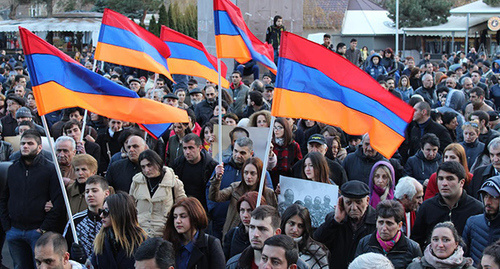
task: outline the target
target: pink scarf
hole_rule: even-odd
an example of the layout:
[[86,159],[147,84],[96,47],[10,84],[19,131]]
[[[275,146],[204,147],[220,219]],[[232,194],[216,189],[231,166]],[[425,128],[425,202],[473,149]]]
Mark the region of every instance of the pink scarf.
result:
[[380,236],[378,231],[377,230],[376,237],[378,242],[383,249],[385,253],[391,252],[390,251],[399,240],[401,237],[401,232],[399,229],[395,236],[391,239],[387,241],[384,241]]

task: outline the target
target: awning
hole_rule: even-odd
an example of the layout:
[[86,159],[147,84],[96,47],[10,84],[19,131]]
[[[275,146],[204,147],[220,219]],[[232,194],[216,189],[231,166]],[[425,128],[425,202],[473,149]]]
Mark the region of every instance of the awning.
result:
[[[342,27],[341,35],[346,36],[366,36],[389,35],[395,35],[396,31],[394,23],[388,16],[388,11],[384,10],[348,10],[345,15],[344,20]],[[401,34],[403,33],[400,28],[399,33]]]
[[496,7],[490,6],[486,4],[481,0],[474,2],[449,10],[452,15],[463,15],[461,16],[468,14],[487,15],[491,17],[492,16],[498,16],[500,13],[500,7]]
[[[455,16],[453,15],[448,17],[448,22],[440,25],[435,26],[412,28],[403,28],[407,36],[453,36],[453,31],[455,37],[465,37],[466,33],[467,23],[467,18],[462,16]],[[479,29],[481,24],[487,21],[491,17],[488,15],[479,15],[470,18],[470,26],[469,31],[474,32]]]
[[29,18],[31,19],[17,20],[10,20],[0,21],[0,32],[17,32],[19,26],[23,27],[33,32],[46,32],[50,31],[61,32],[65,31],[78,32],[99,32],[100,27],[102,18]]

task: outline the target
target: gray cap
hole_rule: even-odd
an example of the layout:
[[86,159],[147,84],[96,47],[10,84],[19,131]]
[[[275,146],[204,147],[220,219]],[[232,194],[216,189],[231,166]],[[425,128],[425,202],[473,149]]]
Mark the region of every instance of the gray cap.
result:
[[33,117],[31,111],[26,107],[22,107],[17,110],[15,115],[16,117],[16,119],[21,118],[31,118]]

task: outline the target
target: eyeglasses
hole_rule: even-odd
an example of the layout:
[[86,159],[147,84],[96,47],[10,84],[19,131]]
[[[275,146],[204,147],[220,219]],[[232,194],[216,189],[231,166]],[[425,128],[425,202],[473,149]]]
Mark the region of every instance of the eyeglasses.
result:
[[101,215],[105,218],[109,216],[110,212],[109,213],[109,209],[99,209],[98,211],[99,215]]
[[283,130],[284,128],[285,127],[279,126],[274,126],[274,130]]

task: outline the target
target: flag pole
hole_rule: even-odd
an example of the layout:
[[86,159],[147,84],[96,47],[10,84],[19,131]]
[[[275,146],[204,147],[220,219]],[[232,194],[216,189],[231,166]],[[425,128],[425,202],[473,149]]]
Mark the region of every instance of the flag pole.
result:
[[222,90],[223,92],[221,77],[221,59],[217,57],[218,73],[218,105],[219,109],[218,122],[218,144],[219,164],[223,163],[222,162],[222,115],[221,111],[222,105]]
[[[82,143],[85,136],[85,129],[87,120],[88,112],[88,111],[89,110],[85,109],[81,131],[81,135],[80,140]],[[92,72],[95,72],[97,65],[97,61],[98,60],[94,59],[92,68]]]
[[44,128],[47,135],[47,137],[51,151],[53,159],[54,166],[55,166],[60,185],[62,191],[62,195],[64,200],[66,209],[69,219],[71,229],[73,234],[74,242],[78,244],[78,237],[77,235],[75,225],[72,216],[71,208],[69,202],[61,171],[59,166],[57,162],[57,157],[55,151],[54,146],[45,116],[46,115],[42,115],[41,117]]
[[264,187],[264,184],[267,172],[267,168],[269,159],[269,154],[271,146],[274,127],[274,125],[276,118],[275,116],[272,116],[267,139],[265,155],[264,156],[263,165],[260,182],[259,185],[259,190],[257,199],[257,203],[256,207],[260,206],[260,202],[261,200]]

